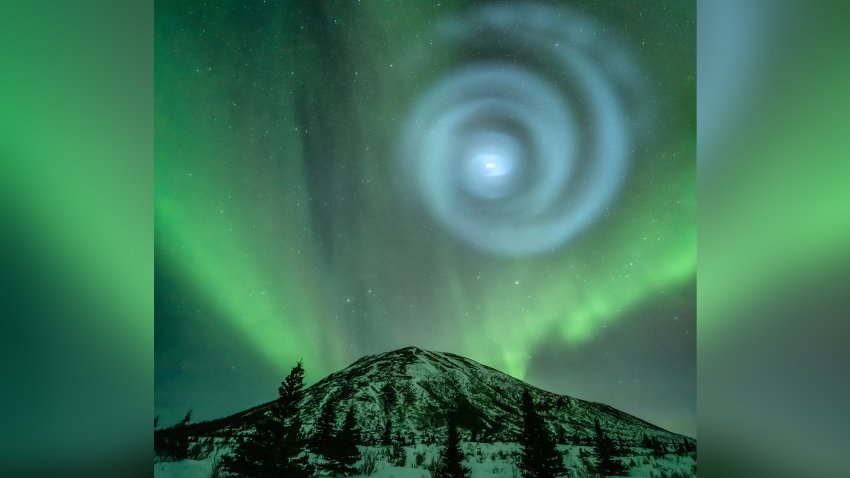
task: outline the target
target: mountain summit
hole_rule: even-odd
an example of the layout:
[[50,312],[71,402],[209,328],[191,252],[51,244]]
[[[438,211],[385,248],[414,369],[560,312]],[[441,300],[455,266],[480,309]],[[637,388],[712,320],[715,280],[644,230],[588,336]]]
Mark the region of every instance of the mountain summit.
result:
[[[546,425],[560,443],[588,441],[594,434],[594,422],[598,420],[604,431],[624,442],[638,443],[644,435],[666,443],[681,443],[685,437],[665,430],[607,405],[544,391],[492,368],[456,354],[428,351],[413,346],[361,358],[343,370],[334,373],[305,389],[300,408],[305,433],[310,435],[325,404],[331,400],[339,421],[350,405],[354,408],[358,427],[367,442],[378,443],[389,421],[394,434],[419,440],[440,433],[445,428],[446,418],[452,412],[458,412],[458,423],[465,440],[488,442],[499,441],[514,442],[521,429],[520,407],[522,391],[529,390]],[[238,434],[252,427],[257,418],[271,407],[268,403],[222,419],[204,423],[198,434],[224,436]]]

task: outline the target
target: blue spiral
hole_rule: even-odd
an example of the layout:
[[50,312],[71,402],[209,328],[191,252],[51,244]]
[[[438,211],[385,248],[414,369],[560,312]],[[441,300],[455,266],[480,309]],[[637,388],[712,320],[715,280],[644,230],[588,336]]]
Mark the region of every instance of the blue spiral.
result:
[[437,25],[427,51],[419,60],[428,65],[428,50],[441,61],[450,56],[453,60],[443,74],[434,75],[427,87],[416,95],[402,128],[398,156],[406,186],[436,221],[474,247],[498,254],[519,255],[555,250],[601,218],[624,184],[633,151],[650,117],[644,75],[629,52],[596,23],[568,10],[534,4],[502,4],[478,8]]

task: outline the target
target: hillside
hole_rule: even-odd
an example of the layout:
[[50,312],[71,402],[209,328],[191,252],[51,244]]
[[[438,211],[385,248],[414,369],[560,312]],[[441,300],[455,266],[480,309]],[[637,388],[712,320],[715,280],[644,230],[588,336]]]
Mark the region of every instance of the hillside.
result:
[[[607,405],[545,391],[474,361],[454,354],[428,351],[413,346],[388,352],[361,358],[343,370],[333,373],[306,389],[301,404],[304,432],[309,435],[324,404],[329,400],[334,403],[339,421],[350,405],[354,406],[359,426],[367,442],[376,443],[384,429],[387,420],[391,420],[394,433],[420,441],[431,435],[438,434],[443,427],[446,415],[453,410],[459,411],[461,418],[459,425],[468,439],[485,442],[514,441],[520,425],[519,399],[524,388],[530,390],[549,428],[562,444],[592,437],[594,420],[598,419],[606,432],[624,442],[637,444],[644,433],[666,443],[681,443],[684,437],[665,430]],[[269,408],[267,403],[222,419],[191,426],[189,432],[199,436],[234,436],[249,430],[257,417]]]

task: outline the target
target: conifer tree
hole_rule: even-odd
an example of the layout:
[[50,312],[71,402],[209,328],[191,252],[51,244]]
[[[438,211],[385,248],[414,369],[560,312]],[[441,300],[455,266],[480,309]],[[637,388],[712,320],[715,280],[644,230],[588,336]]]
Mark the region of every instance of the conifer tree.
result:
[[342,427],[336,435],[333,441],[333,448],[330,454],[331,468],[336,475],[350,476],[357,473],[357,469],[353,466],[360,458],[360,453],[357,447],[359,443],[359,431],[357,428],[353,405],[347,411]]
[[173,446],[172,452],[172,456],[175,461],[185,460],[189,458],[190,437],[189,437],[187,429],[192,419],[193,410],[190,409],[181,421],[172,428],[173,435],[172,436],[171,442]]
[[464,456],[460,446],[460,439],[456,422],[455,414],[453,412],[448,418],[446,443],[440,455],[440,464],[433,474],[434,478],[468,478],[470,475],[470,470],[463,463]]
[[652,449],[654,447],[654,443],[652,439],[645,434],[645,431],[642,436],[641,445],[641,447],[646,448]]
[[652,439],[652,448],[651,452],[653,456],[658,458],[662,457],[667,454],[667,446],[657,437]]
[[679,454],[687,454],[696,451],[696,447],[693,441],[689,441],[687,438],[683,438],[682,443],[679,448]]
[[317,420],[313,435],[311,441],[311,449],[318,454],[328,457],[332,449],[334,437],[336,433],[336,422],[334,402],[330,398],[325,402],[320,415]]
[[179,461],[189,458],[190,438],[188,429],[192,416],[192,410],[189,410],[183,419],[178,423],[171,427],[163,429],[157,429],[159,422],[159,416],[156,417],[154,424],[155,428],[154,433],[154,448],[155,454],[165,461]]
[[533,400],[529,391],[524,389],[522,397],[523,429],[519,441],[523,449],[518,467],[523,478],[554,478],[566,475],[566,471],[561,454],[557,450],[554,441],[548,431],[543,420],[536,411]]
[[[394,440],[389,448],[389,453],[388,458],[390,462],[396,466],[402,467],[406,466],[407,456],[405,448],[403,444],[399,439]],[[399,438],[398,434],[396,438]]]
[[381,444],[384,446],[392,445],[393,441],[393,436],[392,423],[391,419],[388,418],[385,423],[385,427],[382,436]]
[[398,402],[397,392],[393,383],[387,383],[382,389],[384,401],[384,404],[388,414],[393,410]]
[[306,442],[301,432],[301,421],[298,406],[303,394],[303,386],[304,370],[300,360],[279,387],[279,400],[281,404],[281,422],[283,426],[283,435],[280,450],[282,476],[293,478],[308,477],[312,472],[305,449]]
[[596,436],[595,435],[594,453],[596,457],[596,463],[594,469],[596,473],[604,477],[619,476],[625,475],[627,471],[624,465],[614,457],[615,449],[613,441],[607,437],[601,428],[598,418],[594,424]]
[[301,423],[298,411],[298,403],[302,394],[304,370],[300,360],[278,388],[278,399],[272,403],[270,414],[263,414],[258,421],[254,432],[238,444],[233,455],[225,456],[223,460],[224,467],[232,476],[257,478],[285,476],[291,478],[305,478],[310,476],[311,471],[304,448],[305,443],[300,431]]

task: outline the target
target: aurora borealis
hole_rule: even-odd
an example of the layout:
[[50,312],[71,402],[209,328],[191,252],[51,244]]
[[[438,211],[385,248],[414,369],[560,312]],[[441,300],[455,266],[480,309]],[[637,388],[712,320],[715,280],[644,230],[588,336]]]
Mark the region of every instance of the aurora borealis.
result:
[[[536,45],[515,47],[509,35],[493,35],[492,46],[462,22],[476,14],[472,2],[213,2],[206,6],[163,1],[156,3],[155,45],[156,409],[171,422],[193,407],[198,418],[213,418],[264,402],[295,360],[304,359],[308,384],[364,355],[409,345],[463,355],[553,391],[604,402],[676,432],[695,435],[695,274],[696,270],[695,101],[695,7],[692,2],[590,2],[544,7],[546,28],[555,28],[565,43],[584,38],[595,60],[615,60],[631,73],[624,77],[602,66],[595,81],[579,89],[548,69],[552,53],[536,55]],[[462,94],[440,92],[460,70],[467,80],[493,79],[496,61],[541,75],[564,104],[579,105],[565,121],[578,126],[566,140],[559,122],[538,118],[544,104],[560,111],[551,97],[509,118],[547,141],[521,154],[532,133],[514,142],[505,129],[479,130],[508,120],[473,122],[472,160],[456,168],[445,151],[459,151],[457,131],[428,131],[411,141],[411,120],[430,93],[462,103]],[[571,223],[552,241],[542,236],[561,226],[539,226],[531,235],[511,234],[534,214],[518,207],[517,194],[540,199],[539,184],[564,188],[554,171],[565,166],[551,150],[569,149],[587,143],[575,161],[574,175],[594,166],[598,154],[620,155],[599,173],[607,180],[585,179],[576,196],[558,191],[556,222],[592,202],[591,219]],[[498,93],[497,111],[505,112],[501,99],[537,95],[524,73],[494,82],[498,85],[522,85],[523,94]],[[592,95],[619,96],[627,107],[609,107],[595,116]],[[459,26],[471,40],[446,42],[445,25]],[[527,162],[534,174],[511,182],[515,165]],[[477,197],[443,205],[458,187]],[[494,182],[484,169],[507,168],[507,177]],[[629,128],[629,140],[617,143],[618,128]],[[470,226],[479,220],[502,233]],[[607,90],[597,80],[619,78]],[[527,5],[502,4],[505,13]],[[409,144],[425,144],[426,155]],[[583,140],[590,131],[600,140]]]

